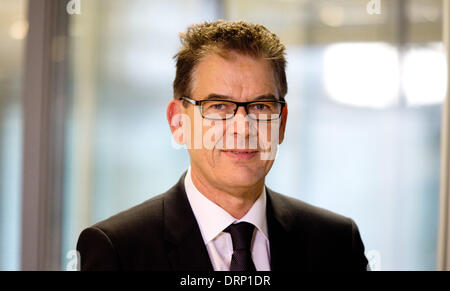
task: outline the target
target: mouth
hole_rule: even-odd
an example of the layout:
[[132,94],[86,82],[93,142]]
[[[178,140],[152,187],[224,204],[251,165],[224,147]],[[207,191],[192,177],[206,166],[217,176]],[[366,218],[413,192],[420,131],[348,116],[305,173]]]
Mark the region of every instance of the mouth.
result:
[[221,150],[224,154],[231,158],[239,160],[249,160],[253,158],[257,155],[258,151],[254,150],[244,149],[231,149],[229,150]]

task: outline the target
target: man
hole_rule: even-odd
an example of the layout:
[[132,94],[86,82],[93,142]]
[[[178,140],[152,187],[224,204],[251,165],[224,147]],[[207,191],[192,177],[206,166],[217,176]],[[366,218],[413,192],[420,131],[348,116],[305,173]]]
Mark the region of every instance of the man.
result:
[[356,224],[350,219],[274,192],[265,186],[265,178],[272,166],[278,145],[283,142],[288,112],[284,98],[287,92],[285,69],[285,48],[276,36],[262,26],[243,22],[218,21],[193,25],[181,36],[182,47],[176,56],[177,68],[174,84],[174,99],[168,104],[167,117],[176,143],[186,146],[190,156],[190,167],[170,190],[139,205],[88,228],[81,233],[77,247],[80,254],[82,270],[229,270],[235,271],[274,270],[365,270],[367,265],[362,242]]

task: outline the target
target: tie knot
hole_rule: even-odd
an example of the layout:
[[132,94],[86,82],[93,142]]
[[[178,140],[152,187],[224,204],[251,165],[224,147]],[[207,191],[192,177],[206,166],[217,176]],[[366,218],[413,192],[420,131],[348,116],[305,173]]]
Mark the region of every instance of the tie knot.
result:
[[224,232],[227,232],[231,234],[232,241],[233,245],[233,250],[250,250],[251,246],[251,242],[253,234],[254,229],[254,225],[250,223],[246,222],[241,222],[236,224],[232,224],[225,229]]

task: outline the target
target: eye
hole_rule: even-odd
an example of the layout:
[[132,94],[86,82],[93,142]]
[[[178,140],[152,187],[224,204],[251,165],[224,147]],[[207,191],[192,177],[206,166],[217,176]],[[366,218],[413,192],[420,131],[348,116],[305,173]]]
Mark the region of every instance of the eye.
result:
[[219,104],[221,103],[212,105],[212,109],[219,110],[224,109],[225,105],[223,104]]
[[267,104],[259,103],[255,104],[254,103],[251,107],[252,110],[256,110],[261,111],[266,110],[270,108]]

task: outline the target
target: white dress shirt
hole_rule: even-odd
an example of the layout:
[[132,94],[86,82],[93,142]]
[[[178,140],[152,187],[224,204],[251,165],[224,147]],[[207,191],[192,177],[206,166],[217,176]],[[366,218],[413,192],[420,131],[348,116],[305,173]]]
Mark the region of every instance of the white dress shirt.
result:
[[197,221],[212,264],[215,271],[229,271],[233,249],[231,235],[222,231],[228,226],[233,223],[244,222],[249,222],[255,226],[255,230],[253,235],[251,248],[252,258],[257,271],[270,271],[270,253],[266,214],[266,192],[264,186],[262,192],[249,211],[239,220],[236,219],[222,208],[201,194],[192,182],[191,173],[191,167],[189,167],[184,181],[186,193],[190,204]]

